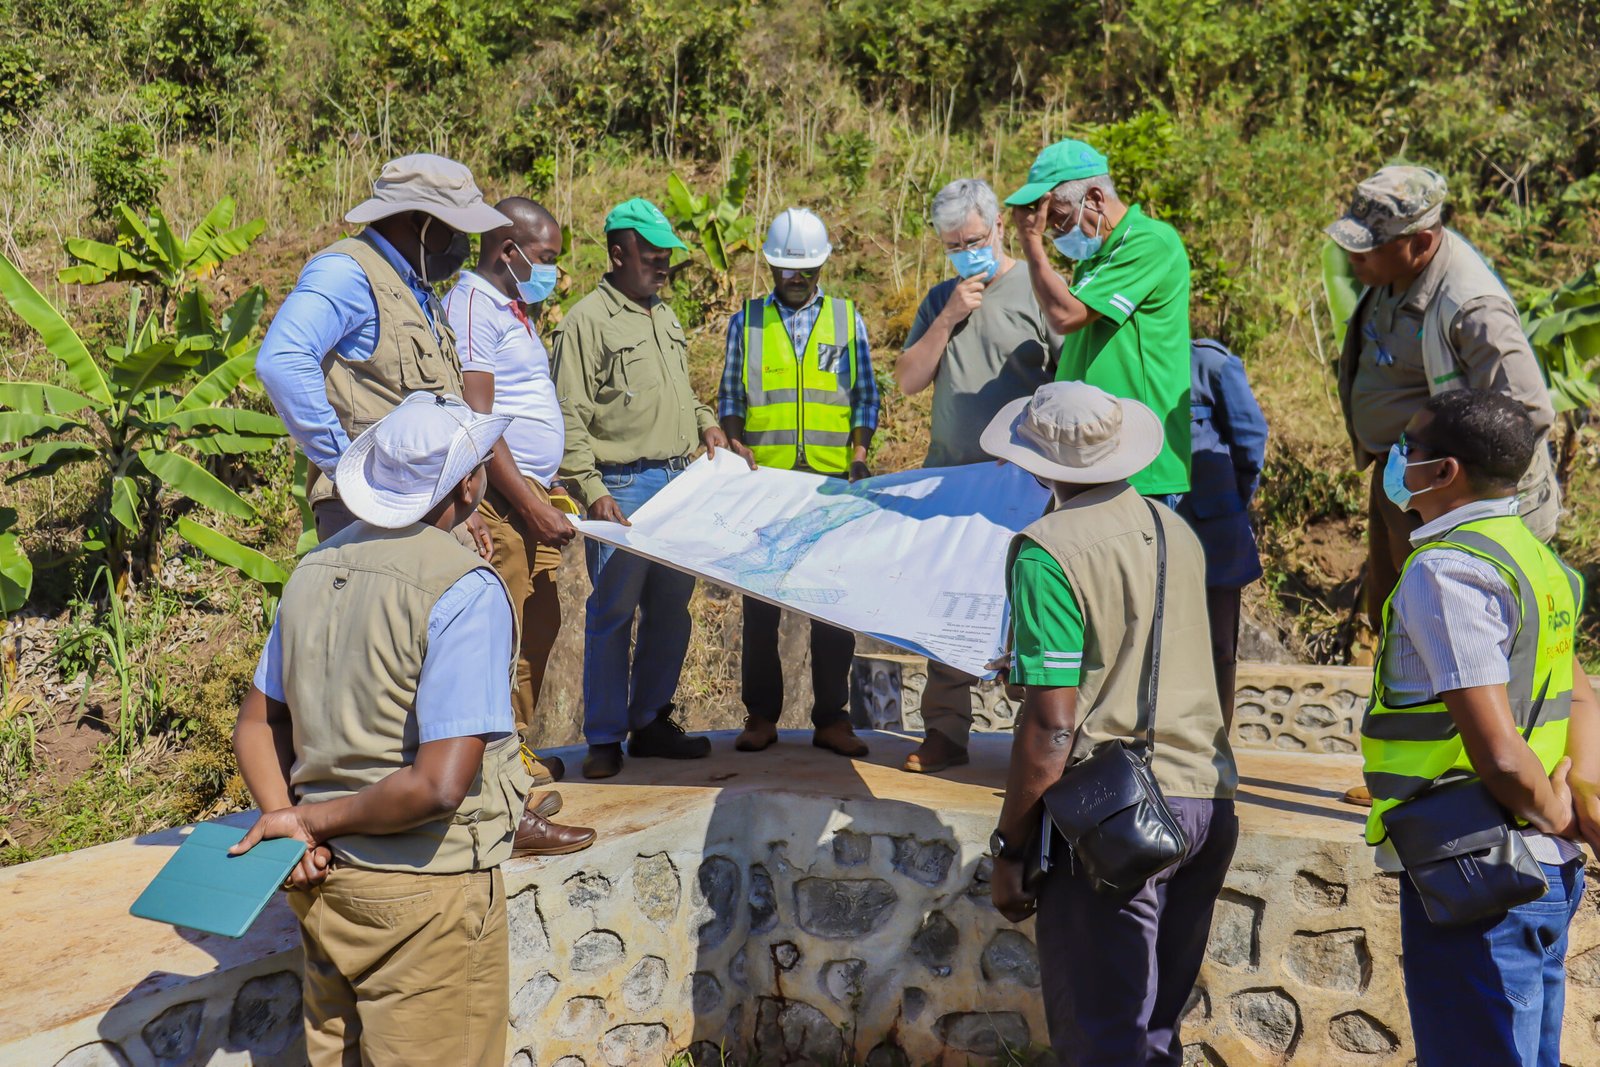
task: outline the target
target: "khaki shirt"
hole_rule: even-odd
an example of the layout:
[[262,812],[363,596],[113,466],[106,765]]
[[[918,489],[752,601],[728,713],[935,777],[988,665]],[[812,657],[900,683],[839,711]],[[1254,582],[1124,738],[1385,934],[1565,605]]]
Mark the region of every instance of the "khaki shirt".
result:
[[[1349,420],[1363,468],[1371,456],[1381,459],[1430,396],[1421,348],[1424,313],[1448,274],[1455,256],[1476,255],[1467,241],[1459,239],[1442,248],[1403,295],[1384,290],[1370,294],[1349,324],[1359,347],[1349,394]],[[1499,392],[1525,405],[1537,436],[1542,442],[1553,424],[1554,415],[1543,376],[1511,301],[1502,294],[1477,297],[1463,302],[1448,335],[1468,388]],[[1380,361],[1380,350],[1392,358],[1392,362]]]
[[607,495],[597,466],[687,457],[699,444],[701,431],[718,425],[710,408],[697,399],[689,380],[685,331],[668,304],[653,297],[647,309],[630,300],[605,279],[569,311],[554,335],[555,378],[565,424],[565,451],[560,470],[586,506]]

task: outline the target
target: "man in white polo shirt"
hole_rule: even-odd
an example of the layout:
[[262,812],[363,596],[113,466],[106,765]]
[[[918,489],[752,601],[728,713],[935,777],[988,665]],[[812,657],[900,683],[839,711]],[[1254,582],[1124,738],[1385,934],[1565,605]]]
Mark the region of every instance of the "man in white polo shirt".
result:
[[[564,426],[546,351],[529,318],[529,311],[554,291],[561,240],[560,226],[545,208],[527,198],[513,197],[500,202],[510,224],[484,234],[476,267],[463,272],[444,304],[461,355],[465,399],[477,411],[513,417],[488,463],[489,487],[479,512],[488,524],[494,546],[492,560],[520,614],[520,643],[513,705],[524,745],[531,751],[535,735],[535,711],[548,657],[560,627],[560,606],[554,577],[561,558],[560,548],[574,536],[574,529],[550,498],[561,494],[554,480],[564,449]],[[562,775],[558,760],[542,761],[555,779]]]

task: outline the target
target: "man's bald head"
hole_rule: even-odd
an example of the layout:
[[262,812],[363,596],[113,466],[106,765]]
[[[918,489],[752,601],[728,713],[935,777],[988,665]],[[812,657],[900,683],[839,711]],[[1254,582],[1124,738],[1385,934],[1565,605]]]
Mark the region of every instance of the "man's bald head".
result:
[[495,208],[510,219],[512,224],[484,233],[480,249],[479,268],[487,268],[504,251],[507,241],[525,248],[531,243],[554,240],[558,248],[560,243],[560,225],[553,215],[542,205],[528,198],[515,196],[502,199]]

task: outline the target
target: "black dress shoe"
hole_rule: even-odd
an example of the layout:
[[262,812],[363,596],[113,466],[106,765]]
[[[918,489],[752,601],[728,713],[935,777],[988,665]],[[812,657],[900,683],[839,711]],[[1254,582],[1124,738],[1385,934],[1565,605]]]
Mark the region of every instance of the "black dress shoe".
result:
[[609,778],[618,774],[623,764],[621,743],[609,743],[590,746],[582,767],[582,774],[587,779]]
[[689,736],[672,717],[673,708],[670,704],[654,721],[642,728],[632,732],[627,744],[628,755],[635,757],[654,757],[672,759],[696,759],[708,756],[711,750],[711,744],[708,738],[701,736]]

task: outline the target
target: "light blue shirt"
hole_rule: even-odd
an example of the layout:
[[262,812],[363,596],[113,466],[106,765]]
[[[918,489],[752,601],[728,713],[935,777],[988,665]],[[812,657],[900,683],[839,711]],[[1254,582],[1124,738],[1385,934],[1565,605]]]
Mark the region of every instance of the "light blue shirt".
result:
[[[506,735],[516,728],[511,704],[510,659],[514,654],[511,610],[501,582],[486,568],[478,568],[459,579],[437,600],[429,616],[428,643],[417,688],[414,709],[419,744],[461,736]],[[254,685],[272,700],[285,702],[284,667],[280,620],[272,628],[254,675]]]
[[[370,359],[378,341],[377,302],[364,272],[351,256],[330,252],[313,258],[303,269],[296,284],[272,320],[257,357],[256,373],[292,437],[312,462],[331,478],[340,458],[350,442],[327,396],[322,360],[329,352],[352,363]],[[368,228],[363,234],[411,287],[432,325],[436,320],[436,298],[414,269],[378,231]]]

